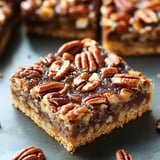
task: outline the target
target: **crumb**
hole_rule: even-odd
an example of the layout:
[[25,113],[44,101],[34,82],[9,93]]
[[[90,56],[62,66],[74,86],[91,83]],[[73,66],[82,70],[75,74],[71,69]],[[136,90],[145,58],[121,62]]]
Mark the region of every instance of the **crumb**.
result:
[[1,74],[0,72],[0,78],[4,77],[3,76],[2,72]]
[[27,57],[30,59],[31,57],[30,53]]

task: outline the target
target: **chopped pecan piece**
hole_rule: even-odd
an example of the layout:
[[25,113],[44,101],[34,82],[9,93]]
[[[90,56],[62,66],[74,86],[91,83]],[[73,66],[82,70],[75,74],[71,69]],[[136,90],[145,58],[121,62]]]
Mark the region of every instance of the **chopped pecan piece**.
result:
[[91,111],[87,108],[76,104],[70,103],[69,104],[62,106],[58,113],[59,117],[64,120],[72,122],[77,121],[81,121],[79,122],[83,123],[87,124],[89,121],[91,117]]
[[11,159],[14,160],[45,160],[45,156],[42,150],[39,148],[32,146],[30,147],[28,147],[19,152],[17,156]]
[[115,74],[118,73],[118,69],[115,67],[111,67],[107,68],[103,68],[101,71],[102,77],[104,78],[111,77]]
[[105,62],[107,66],[111,67],[116,66],[121,62],[121,58],[114,54],[113,54],[109,55],[109,56],[105,58]]
[[93,73],[89,78],[89,74],[86,72],[83,73],[74,79],[74,83],[73,81],[74,87],[76,87],[76,90],[81,92],[85,92],[93,90],[99,86],[101,82],[100,77],[97,73]]
[[120,104],[120,98],[118,94],[112,93],[105,93],[104,95],[107,99],[110,105],[116,105]]
[[64,44],[58,51],[56,54],[56,56],[61,56],[64,54],[62,53],[68,52],[66,53],[70,53],[74,55],[81,52],[82,50],[82,45],[81,41],[77,40],[75,41],[69,42]]
[[35,63],[34,65],[23,67],[20,68],[20,77],[29,79],[33,79],[37,77],[41,78],[39,77],[41,77],[43,73],[43,69],[39,63]]
[[122,88],[120,92],[120,96],[119,96],[122,101],[125,102],[129,102],[131,100],[133,93],[133,91],[129,89],[125,88]]
[[63,85],[59,82],[46,82],[46,83],[36,86],[35,87],[31,89],[30,93],[32,98],[38,97],[42,98],[45,94],[53,92],[55,92],[59,91],[63,89]]
[[51,66],[50,65],[49,75],[55,79],[56,80],[62,79],[67,73],[70,69],[71,68],[70,63],[70,61],[68,60],[63,60],[65,61],[60,60],[56,60],[58,61],[53,62]]

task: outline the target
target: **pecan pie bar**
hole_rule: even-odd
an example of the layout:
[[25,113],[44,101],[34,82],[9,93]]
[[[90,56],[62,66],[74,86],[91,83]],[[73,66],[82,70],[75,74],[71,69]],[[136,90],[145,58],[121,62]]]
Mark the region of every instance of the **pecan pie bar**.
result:
[[95,40],[85,39],[81,41],[78,40],[69,42],[63,45],[54,56],[50,54],[44,58],[40,58],[38,63],[28,66],[20,67],[18,72],[14,73],[10,78],[12,101],[14,105],[28,116],[51,136],[60,142],[69,151],[73,152],[77,147],[93,140],[101,135],[110,133],[114,128],[122,126],[129,121],[141,116],[143,112],[150,110],[149,104],[152,96],[152,84],[149,79],[141,74],[141,73],[130,68],[123,59],[114,54],[103,49]]
[[14,28],[18,21],[18,17],[17,15],[18,9],[18,5],[20,1],[18,0],[13,1],[9,0],[1,0],[0,3],[0,55],[4,50],[6,45],[11,35]]
[[97,24],[99,9],[100,1],[98,0],[60,0],[25,0],[21,5],[22,14],[24,22],[25,28],[27,31],[35,33],[42,35],[57,36],[55,37],[66,38],[83,38],[87,37],[94,38],[96,37]]
[[127,56],[129,55],[160,54],[160,0],[103,0],[103,4],[101,8],[102,18],[101,17],[102,35],[102,42],[104,47],[118,54]]

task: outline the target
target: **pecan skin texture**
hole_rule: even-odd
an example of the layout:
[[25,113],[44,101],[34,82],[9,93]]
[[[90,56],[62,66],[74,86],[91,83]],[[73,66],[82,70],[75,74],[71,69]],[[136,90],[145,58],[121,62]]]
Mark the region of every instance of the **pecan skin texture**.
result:
[[63,85],[61,83],[57,82],[47,82],[43,84],[42,84],[38,86],[37,86],[31,90],[31,93],[32,97],[39,96],[41,98],[48,93],[60,91],[62,88],[63,90]]
[[54,93],[51,93],[50,92],[49,97],[48,101],[53,104],[57,106],[61,106],[67,104],[69,101],[69,97],[67,95],[56,92],[52,92]]
[[77,40],[75,41],[74,41],[66,43],[63,45],[62,46],[58,51],[56,54],[56,57],[64,55],[62,54],[66,52],[74,55],[81,52],[82,48],[82,44],[81,41]]
[[48,67],[49,66],[54,62],[56,58],[54,58],[56,57],[51,54],[49,54],[49,55],[43,58],[42,56],[39,60],[40,64],[41,63]]
[[131,155],[126,151],[123,149],[121,149],[117,151],[116,154],[116,160],[133,160],[135,159],[131,156],[133,155]]
[[32,146],[30,147],[28,147],[19,152],[18,155],[15,157],[11,159],[13,160],[45,160],[45,156],[42,150],[39,148]]
[[40,78],[42,76],[43,72],[43,70],[40,64],[38,63],[34,63],[36,64],[26,67],[21,67],[19,68],[20,72],[19,70],[20,74],[20,77],[29,79]]

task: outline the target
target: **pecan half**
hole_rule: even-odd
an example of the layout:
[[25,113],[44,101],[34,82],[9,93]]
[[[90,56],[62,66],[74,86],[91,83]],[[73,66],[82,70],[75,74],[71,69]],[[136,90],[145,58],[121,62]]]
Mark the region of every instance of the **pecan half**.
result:
[[99,86],[101,82],[100,77],[97,73],[93,73],[90,77],[89,74],[86,72],[83,73],[74,79],[73,84],[75,88],[76,86],[76,90],[81,92],[85,92],[93,90]]
[[68,103],[69,101],[69,97],[65,94],[64,94],[57,92],[53,92],[51,93],[47,93],[49,94],[45,95],[43,99],[47,100],[49,103],[50,104],[51,104],[58,107]]
[[57,82],[46,82],[46,83],[36,86],[35,87],[31,89],[30,94],[32,98],[37,97],[38,97],[42,98],[45,94],[53,92],[55,92],[59,91],[63,89],[63,85],[61,83]]
[[112,77],[112,82],[117,85],[119,85],[123,87],[127,87],[136,88],[138,89],[143,83],[143,79],[141,82],[141,79],[137,77],[131,75],[127,73],[123,73],[125,74],[115,74],[113,78]]
[[131,12],[134,8],[134,3],[129,0],[114,0],[114,2],[118,10],[125,12]]
[[49,54],[49,55],[43,58],[42,56],[39,60],[40,64],[41,63],[48,67],[49,66],[56,60],[55,56],[54,56],[51,54]]
[[53,118],[54,117],[54,113],[57,112],[58,107],[59,107],[68,103],[69,101],[69,97],[67,95],[56,92],[52,92],[54,93],[49,93],[44,96],[41,102],[41,111],[49,115],[50,118]]
[[82,123],[83,123],[87,124],[89,121],[91,117],[91,111],[87,108],[86,107],[71,103],[68,104],[63,106],[62,106],[60,110],[58,112],[59,119],[60,118],[62,119],[70,122],[79,121]]
[[14,160],[45,160],[45,156],[42,150],[39,148],[32,146],[30,147],[28,147],[19,152],[17,156],[11,159]]
[[58,61],[53,62],[51,66],[50,67],[49,71],[49,75],[52,77],[56,80],[58,80],[64,78],[64,77],[70,69],[71,68],[70,61],[68,60],[63,60],[65,61],[60,60],[56,60]]
[[39,77],[39,79],[42,75],[43,71],[43,69],[39,63],[35,63],[35,64],[30,66],[22,67],[18,68],[20,69],[20,77],[28,79],[33,79]]
[[92,105],[103,104],[107,104],[108,103],[107,98],[102,95],[90,95],[86,97],[83,101],[86,105]]
[[60,48],[56,54],[56,56],[62,56],[64,52],[65,53],[66,52],[74,55],[81,52],[82,50],[82,42],[78,40],[74,41],[66,43],[61,47]]
[[96,70],[98,66],[101,67],[103,66],[103,62],[102,58],[103,59],[99,53],[98,51],[98,53],[94,52],[82,52],[81,54],[77,54],[75,57],[75,65],[78,70],[81,70],[88,71],[92,72]]
[[111,77],[115,74],[118,73],[118,69],[115,67],[111,67],[107,68],[103,68],[101,71],[102,77],[104,78]]
[[121,149],[117,151],[116,154],[116,160],[134,160],[134,157],[133,159],[132,155],[129,154],[126,150],[122,149]]
[[86,53],[91,52],[92,53],[96,63],[98,66],[100,68],[104,66],[104,62],[103,58],[100,53],[101,51],[98,44],[95,40],[87,39],[88,38],[82,40],[83,46],[83,50],[86,51],[88,52]]

